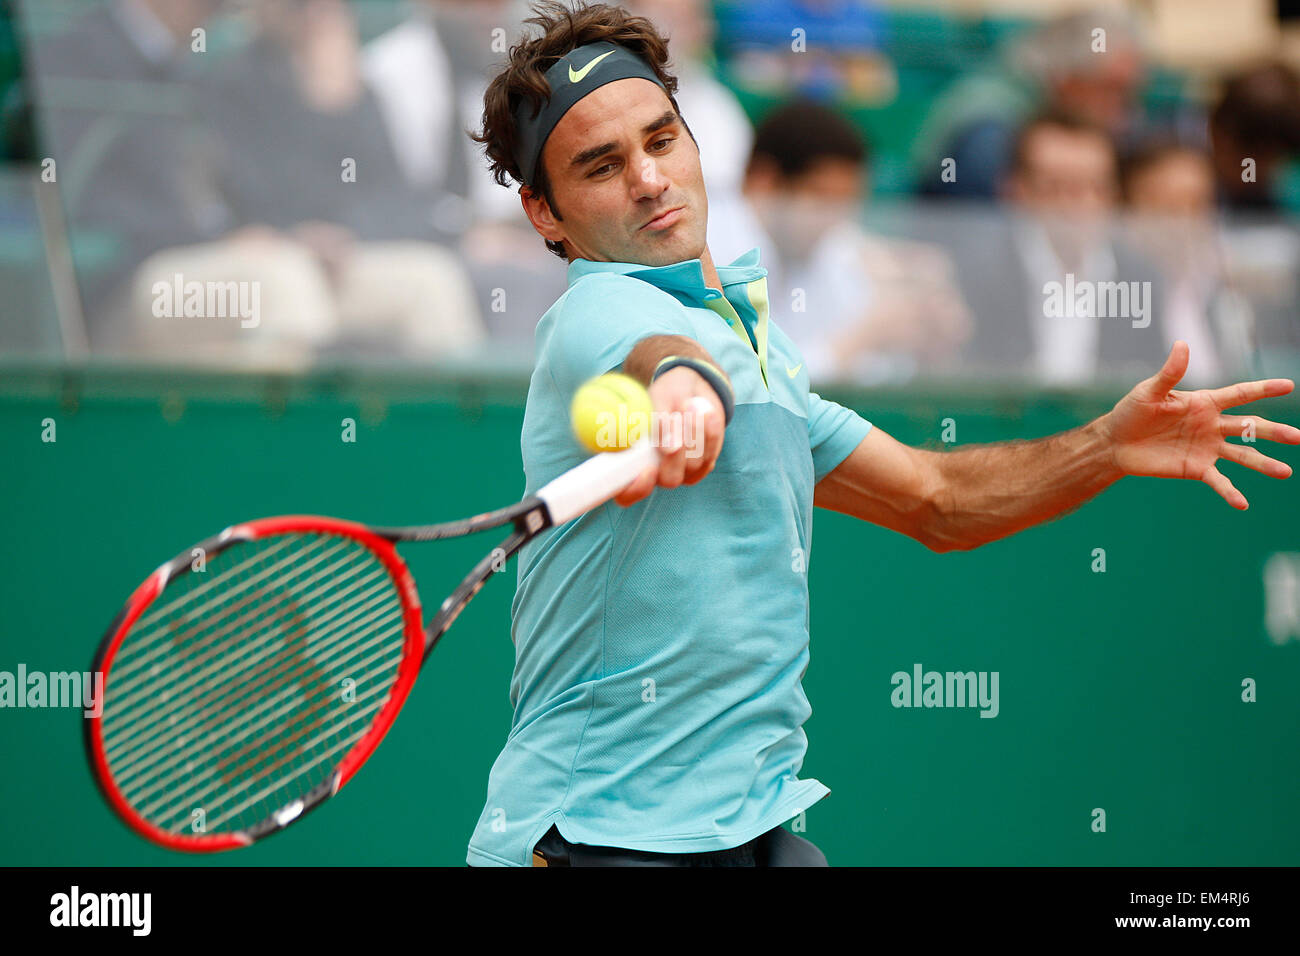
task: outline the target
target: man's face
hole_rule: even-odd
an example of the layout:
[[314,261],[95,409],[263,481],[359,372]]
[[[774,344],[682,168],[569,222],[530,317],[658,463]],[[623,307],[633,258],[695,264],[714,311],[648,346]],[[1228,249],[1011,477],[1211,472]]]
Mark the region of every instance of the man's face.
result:
[[1143,249],[1162,261],[1180,269],[1198,267],[1211,246],[1213,237],[1214,187],[1213,172],[1207,157],[1189,151],[1168,154],[1134,175],[1129,185],[1133,233]]
[[1105,239],[1110,216],[1117,198],[1117,173],[1113,153],[1107,141],[1095,132],[1045,126],[1033,132],[1025,145],[1023,167],[1014,174],[1010,182],[1010,194],[1015,203],[1041,225],[1061,254],[1076,255]]
[[1116,171],[1112,152],[1101,138],[1090,132],[1045,126],[1033,132],[1026,144],[1023,168],[1016,173],[1012,182],[1012,197],[1022,206],[1046,216],[1096,217],[1110,210],[1116,199]]
[[564,242],[571,258],[661,266],[701,257],[705,249],[707,203],[698,149],[661,87],[645,79],[630,78],[606,84],[582,99],[569,110],[550,134],[540,158],[549,176],[552,197],[562,219],[557,218],[542,196],[523,191],[524,208],[537,231],[548,240]]
[[1086,70],[1073,74],[1067,74],[1054,81],[1051,95],[1060,109],[1083,116],[1113,132],[1120,132],[1128,120],[1133,105],[1139,94],[1144,77],[1144,69],[1140,51],[1133,47],[1122,43],[1112,47],[1104,56],[1095,58]]
[[1207,158],[1195,153],[1186,152],[1170,154],[1136,175],[1130,185],[1132,207],[1138,213],[1155,215],[1189,217],[1209,217],[1213,212],[1215,196],[1213,174]]

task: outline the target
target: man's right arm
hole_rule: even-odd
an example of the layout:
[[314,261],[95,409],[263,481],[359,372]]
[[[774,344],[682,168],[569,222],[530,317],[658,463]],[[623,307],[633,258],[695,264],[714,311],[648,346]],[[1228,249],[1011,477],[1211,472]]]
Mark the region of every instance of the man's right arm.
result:
[[[723,404],[713,386],[695,370],[684,366],[671,368],[652,382],[654,371],[667,357],[680,356],[701,360],[715,367],[726,378],[726,373],[698,342],[684,335],[653,335],[637,342],[623,363],[623,372],[647,386],[655,412],[659,417],[660,453],[658,465],[649,467],[614,499],[625,507],[648,496],[656,486],[670,488],[697,483],[711,471],[722,448],[725,420]],[[681,431],[668,426],[674,419],[674,413],[680,417]]]

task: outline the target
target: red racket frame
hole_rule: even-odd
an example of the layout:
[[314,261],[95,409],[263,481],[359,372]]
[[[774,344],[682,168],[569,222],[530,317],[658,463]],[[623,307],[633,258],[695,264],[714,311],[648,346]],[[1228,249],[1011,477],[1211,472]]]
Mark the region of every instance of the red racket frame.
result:
[[[208,558],[239,542],[247,542],[288,533],[319,533],[347,537],[360,542],[383,563],[397,587],[403,610],[403,654],[392,691],[367,732],[345,755],[329,779],[270,818],[274,824],[251,831],[205,835],[178,835],[157,827],[136,813],[119,790],[109,768],[103,740],[102,715],[88,718],[85,726],[86,744],[96,782],[109,804],[130,828],[142,836],[169,849],[190,852],[214,852],[247,846],[294,821],[342,788],[378,747],[402,708],[417,677],[426,649],[421,606],[413,577],[392,541],[360,523],[319,516],[281,516],[234,525],[200,546]],[[192,549],[160,567],[135,590],[115,619],[98,650],[92,670],[103,674],[103,696],[108,696],[116,653],[128,631],[176,576],[191,571]]]

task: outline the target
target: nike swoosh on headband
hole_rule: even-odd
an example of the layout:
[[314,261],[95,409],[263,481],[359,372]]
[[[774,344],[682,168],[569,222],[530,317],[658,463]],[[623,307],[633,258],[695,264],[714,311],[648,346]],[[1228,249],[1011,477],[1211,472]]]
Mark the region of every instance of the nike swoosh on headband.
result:
[[588,74],[596,65],[610,55],[615,51],[610,51],[596,57],[580,70],[575,71],[571,64],[568,68],[568,75],[570,82],[577,83],[584,79]]

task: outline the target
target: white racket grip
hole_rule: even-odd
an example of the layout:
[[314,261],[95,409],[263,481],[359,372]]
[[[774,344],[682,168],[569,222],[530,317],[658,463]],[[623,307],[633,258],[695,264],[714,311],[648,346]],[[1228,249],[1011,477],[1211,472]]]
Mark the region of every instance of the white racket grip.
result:
[[538,490],[536,496],[545,503],[554,525],[561,525],[607,501],[629,484],[648,466],[657,461],[658,451],[646,437],[624,451],[600,453],[561,475]]

